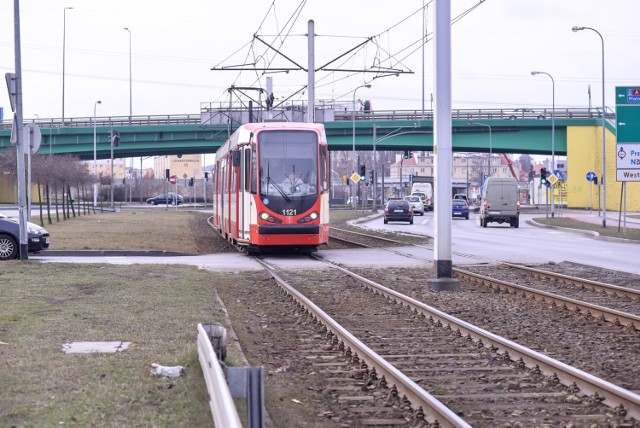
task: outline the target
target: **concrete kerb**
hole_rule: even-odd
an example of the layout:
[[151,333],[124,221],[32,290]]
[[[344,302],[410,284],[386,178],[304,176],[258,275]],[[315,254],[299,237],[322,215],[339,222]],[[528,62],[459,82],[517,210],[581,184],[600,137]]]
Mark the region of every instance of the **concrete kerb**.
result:
[[129,256],[150,257],[159,257],[192,256],[196,254],[183,253],[158,250],[46,250],[39,253],[37,255],[57,257],[125,257]]

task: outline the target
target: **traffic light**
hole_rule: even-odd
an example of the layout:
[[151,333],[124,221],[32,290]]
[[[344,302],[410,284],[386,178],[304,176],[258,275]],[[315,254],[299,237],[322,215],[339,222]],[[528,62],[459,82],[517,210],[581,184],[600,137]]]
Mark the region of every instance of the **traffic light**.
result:
[[410,155],[410,151],[406,150],[404,152],[403,158],[405,159],[409,159]]
[[597,187],[598,183],[598,178],[596,175],[593,180],[594,185],[596,185]]
[[205,181],[208,181],[209,177],[209,173],[207,172],[204,173],[205,179]]
[[373,168],[370,172],[370,182],[373,183],[375,179],[374,178],[374,171]]
[[194,179],[192,176],[189,181],[189,186],[192,187],[194,186]]
[[547,181],[546,177],[547,175],[547,171],[545,167],[541,168],[540,173],[541,178],[540,181],[542,185],[547,185]]
[[363,177],[362,179],[364,179],[365,176],[366,178],[366,167],[364,164],[360,166],[360,176]]
[[110,136],[111,147],[118,147],[120,142],[120,140],[119,131],[113,130],[112,129]]
[[166,180],[169,180],[170,178],[170,169],[165,169],[165,176]]

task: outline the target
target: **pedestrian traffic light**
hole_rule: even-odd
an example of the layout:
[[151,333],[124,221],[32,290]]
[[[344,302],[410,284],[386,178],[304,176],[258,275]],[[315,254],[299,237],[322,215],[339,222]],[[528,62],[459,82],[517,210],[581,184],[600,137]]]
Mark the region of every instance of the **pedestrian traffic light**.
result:
[[370,182],[373,183],[374,181],[374,172],[373,168],[370,172]]
[[596,185],[597,187],[598,183],[598,178],[596,175],[593,180],[594,185]]

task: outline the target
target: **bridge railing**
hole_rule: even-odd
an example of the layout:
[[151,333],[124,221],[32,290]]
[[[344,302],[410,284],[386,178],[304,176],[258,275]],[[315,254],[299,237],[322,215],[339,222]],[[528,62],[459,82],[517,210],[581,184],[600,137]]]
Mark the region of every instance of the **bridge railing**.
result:
[[[267,117],[266,110],[254,110],[250,116],[247,109],[208,109],[197,114],[117,116],[99,117],[95,118],[96,125],[102,127],[106,126],[121,127],[135,126],[198,125],[202,126],[228,124],[234,126],[251,121],[261,121]],[[359,121],[366,120],[386,121],[403,120],[433,120],[435,113],[431,110],[383,110],[366,112],[359,110],[354,112],[347,109],[336,109],[321,107],[316,110],[316,119],[320,122],[349,122],[355,119]],[[452,119],[469,121],[488,120],[506,120],[529,119],[539,120],[552,119],[552,108],[529,109],[452,109]],[[42,128],[69,128],[90,127],[94,125],[94,117],[78,117],[76,118],[65,118],[64,124],[60,118],[41,118],[25,120],[25,123],[36,123]],[[554,112],[556,119],[598,119],[602,117],[602,108],[556,108]],[[271,116],[274,120],[290,121],[304,121],[304,111],[301,105],[282,109],[272,109]],[[607,108],[605,118],[610,121],[615,121],[615,113]],[[5,121],[0,124],[0,129],[11,129],[12,125],[11,121]]]

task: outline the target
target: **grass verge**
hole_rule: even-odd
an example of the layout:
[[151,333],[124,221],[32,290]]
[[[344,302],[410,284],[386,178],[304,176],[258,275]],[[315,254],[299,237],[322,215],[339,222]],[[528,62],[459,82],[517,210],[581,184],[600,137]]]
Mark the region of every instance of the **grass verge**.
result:
[[[187,266],[101,265],[43,264],[30,261],[4,261],[0,273],[0,363],[0,426],[55,426],[72,424],[86,426],[210,426],[211,420],[205,385],[197,356],[196,327],[198,323],[223,322],[224,317],[213,296],[213,287],[233,278],[213,277],[211,273]],[[131,341],[129,350],[110,354],[64,354],[62,344],[75,341]],[[186,367],[186,375],[175,379],[163,379],[150,376],[151,362],[169,366],[180,365]]]
[[534,218],[533,220],[538,223],[557,227],[575,229],[579,230],[596,232],[601,236],[626,239],[636,241],[640,241],[640,229],[628,228],[626,229],[626,233],[622,234],[622,227],[618,233],[618,229],[617,222],[615,226],[609,225],[605,228],[598,224],[582,222],[568,218]]

